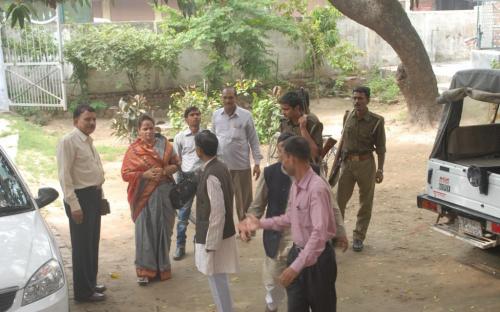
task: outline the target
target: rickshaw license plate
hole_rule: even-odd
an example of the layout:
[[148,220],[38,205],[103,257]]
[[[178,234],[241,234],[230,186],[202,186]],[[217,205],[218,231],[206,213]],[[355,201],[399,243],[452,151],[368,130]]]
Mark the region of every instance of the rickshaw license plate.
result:
[[481,224],[480,222],[462,217],[458,216],[459,231],[467,234],[478,237],[482,237],[483,236]]

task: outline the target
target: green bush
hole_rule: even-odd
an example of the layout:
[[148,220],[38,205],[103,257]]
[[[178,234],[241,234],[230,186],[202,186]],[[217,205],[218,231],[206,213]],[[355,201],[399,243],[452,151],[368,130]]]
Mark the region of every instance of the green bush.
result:
[[490,65],[492,69],[500,69],[500,60],[492,59],[494,60],[492,60]]
[[[89,105],[97,111],[99,112],[100,111],[105,110],[108,108],[108,104],[102,101],[91,101]],[[73,112],[80,103],[82,101],[76,100],[75,101],[71,101],[69,105],[68,106],[68,110],[69,112]]]
[[372,97],[377,97],[380,101],[385,102],[389,102],[395,100],[400,94],[400,90],[397,84],[396,78],[392,75],[384,76],[380,70],[373,70],[369,78],[368,86],[371,89]]
[[363,53],[349,42],[341,40],[335,47],[332,52],[327,54],[326,57],[328,63],[331,67],[340,71],[342,75],[351,74],[355,72],[359,69],[359,65],[356,60],[356,57],[361,56]]
[[305,57],[299,67],[305,70],[311,71],[314,80],[317,79],[318,70],[326,64],[340,72],[340,74],[348,74],[358,70],[358,65],[355,59],[363,53],[348,42],[342,39],[336,24],[343,16],[337,9],[331,6],[325,7],[318,7],[311,11],[308,9],[307,0],[296,0],[294,1],[284,1],[276,7],[285,16],[294,16],[298,11],[303,17],[296,20],[296,25],[298,32],[298,39],[305,44]]
[[127,138],[129,142],[131,142],[136,139],[138,134],[137,123],[140,116],[144,114],[151,114],[153,107],[149,105],[145,97],[140,95],[137,95],[133,97],[121,98],[118,105],[118,110],[115,115],[115,117],[112,121],[111,129],[114,129],[113,135],[119,138]]
[[279,130],[281,114],[280,108],[275,97],[268,95],[258,95],[254,92],[253,97],[254,99],[252,103],[252,113],[255,124],[256,131],[262,144],[267,144],[273,136]]
[[271,70],[274,64],[269,43],[266,39],[271,31],[276,31],[286,35],[293,33],[296,29],[292,18],[280,15],[271,9],[274,4],[274,0],[228,0],[224,1],[200,1],[195,13],[188,18],[179,11],[164,6],[160,10],[167,16],[162,23],[161,27],[163,36],[170,42],[177,42],[181,47],[190,48],[202,51],[207,55],[208,64],[204,67],[204,75],[213,90],[220,88],[226,79],[233,80],[241,72],[244,78],[264,80],[271,77]]
[[99,111],[104,110],[108,108],[108,104],[102,101],[92,101],[89,105],[97,111]]
[[75,28],[72,33],[71,40],[65,43],[64,51],[65,59],[73,65],[73,81],[79,84],[84,97],[87,92],[87,80],[90,69],[117,73],[125,72],[132,90],[137,91],[137,84],[140,78],[140,70],[155,67],[168,70],[174,77],[178,70],[178,56],[182,50],[173,43],[166,40],[151,30],[144,28],[138,28],[130,25],[124,24],[120,25],[82,25]]

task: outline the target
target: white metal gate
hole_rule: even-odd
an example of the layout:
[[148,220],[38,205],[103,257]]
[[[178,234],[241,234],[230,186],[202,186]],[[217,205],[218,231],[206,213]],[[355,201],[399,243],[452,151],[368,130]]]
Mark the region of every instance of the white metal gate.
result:
[[66,109],[67,103],[64,76],[61,29],[57,13],[53,18],[44,22],[33,22],[27,25],[24,29],[12,28],[6,25],[1,28],[1,46],[3,54],[3,70],[5,74],[5,79],[10,106],[31,106],[59,108]]
[[496,49],[500,48],[500,0],[479,0],[477,3],[477,47],[480,49]]

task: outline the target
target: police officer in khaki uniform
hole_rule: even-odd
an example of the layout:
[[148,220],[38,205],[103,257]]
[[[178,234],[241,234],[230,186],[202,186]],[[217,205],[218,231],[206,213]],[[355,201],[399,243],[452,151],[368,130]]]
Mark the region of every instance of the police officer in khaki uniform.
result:
[[[358,212],[356,226],[353,233],[353,251],[362,251],[364,241],[371,217],[374,197],[375,183],[381,183],[383,179],[383,168],[385,159],[386,147],[386,141],[383,117],[369,111],[367,107],[370,99],[370,89],[367,87],[358,87],[353,90],[353,99],[354,109],[348,116],[345,121],[343,133],[342,160],[343,158],[338,186],[337,201],[343,217],[345,213],[346,206],[352,195],[355,184],[358,184],[359,190],[359,194],[360,208]],[[377,167],[373,154],[374,150],[377,155]]]
[[304,137],[307,141],[311,149],[311,157],[313,163],[318,164],[321,160],[321,154],[323,143],[322,135],[323,125],[315,115],[311,113],[308,113],[308,97],[306,92],[302,90],[300,95],[298,92],[292,91],[286,93],[278,99],[284,117],[280,125],[280,133],[291,133],[295,135]]

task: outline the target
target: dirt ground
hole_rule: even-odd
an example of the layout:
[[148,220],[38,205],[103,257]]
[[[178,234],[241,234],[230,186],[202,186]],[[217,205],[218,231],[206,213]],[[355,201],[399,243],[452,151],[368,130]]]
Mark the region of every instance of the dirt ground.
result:
[[[377,186],[372,220],[367,237],[365,250],[361,253],[354,253],[351,249],[345,253],[337,252],[338,272],[337,286],[338,300],[338,311],[347,312],[370,311],[500,311],[500,260],[500,250],[483,251],[433,231],[429,227],[435,220],[436,214],[416,209],[416,195],[424,189],[426,173],[426,160],[431,149],[435,133],[434,129],[425,130],[409,127],[403,121],[405,108],[401,105],[373,105],[372,110],[385,116],[388,146],[384,182]],[[173,278],[165,282],[156,282],[146,287],[140,287],[135,283],[134,256],[134,228],[126,199],[126,184],[122,182],[119,173],[121,162],[105,163],[106,179],[105,192],[112,205],[112,214],[103,218],[100,251],[99,281],[108,285],[107,302],[92,304],[78,304],[71,301],[71,311],[214,311],[207,279],[195,269],[192,243],[187,246],[187,257],[179,262],[173,262]],[[264,311],[264,290],[261,279],[263,252],[260,232],[250,244],[238,241],[241,270],[239,274],[230,277],[232,293],[236,311]],[[312,111],[318,115],[325,125],[325,133],[338,137],[343,112],[350,106],[348,101],[336,99],[325,99],[312,102]],[[59,204],[47,208],[47,221],[56,230],[65,262],[69,281],[71,281],[70,241],[67,220]],[[97,144],[120,144],[110,136],[109,121],[100,121],[95,138]],[[358,202],[356,193],[349,205],[345,221],[350,239],[356,217]],[[70,120],[66,122],[56,121],[47,127],[54,131],[68,131],[71,126]],[[193,226],[189,226],[188,241],[193,238]]]

